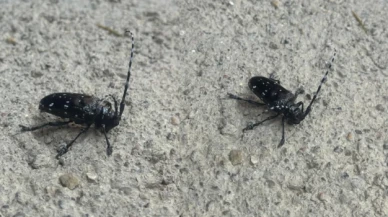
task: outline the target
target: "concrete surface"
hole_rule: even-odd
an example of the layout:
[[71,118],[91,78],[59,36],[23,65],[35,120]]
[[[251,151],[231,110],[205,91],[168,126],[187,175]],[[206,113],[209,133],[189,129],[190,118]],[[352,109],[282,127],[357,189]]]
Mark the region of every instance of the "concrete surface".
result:
[[[2,34],[0,45],[0,168],[0,216],[253,216],[388,216],[388,117],[388,43],[388,1],[284,1],[138,0],[112,0],[76,1],[40,0],[28,1],[0,0],[0,27]],[[108,32],[96,25],[108,27],[121,34],[127,29],[134,31],[136,48],[126,109],[121,123],[108,134],[113,146],[113,155],[107,158],[103,133],[93,129],[77,141],[71,150],[58,161],[55,157],[57,148],[74,138],[80,128],[56,128],[20,133],[19,124],[34,125],[57,118],[39,113],[38,104],[41,97],[56,92],[76,92],[103,97],[108,94],[121,95],[126,74],[131,40]],[[286,125],[286,143],[280,150],[276,147],[281,137],[281,118],[267,123],[243,134],[242,128],[271,114],[264,109],[226,98],[226,92],[257,100],[247,87],[248,78],[258,75],[267,76],[274,72],[284,87],[293,91],[302,86],[306,93],[298,98],[307,105],[317,86],[335,49],[337,57],[310,115],[299,125]]]

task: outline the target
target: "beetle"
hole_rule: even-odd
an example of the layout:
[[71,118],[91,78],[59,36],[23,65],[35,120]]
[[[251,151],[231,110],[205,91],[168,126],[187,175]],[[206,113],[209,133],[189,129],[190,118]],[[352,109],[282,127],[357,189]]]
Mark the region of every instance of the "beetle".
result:
[[304,110],[304,105],[302,101],[295,103],[298,95],[304,92],[302,88],[299,88],[293,93],[280,85],[280,81],[275,79],[273,74],[268,78],[261,76],[252,77],[249,81],[248,85],[251,91],[257,96],[258,96],[263,103],[252,101],[254,100],[244,99],[231,93],[227,93],[229,98],[237,100],[244,101],[257,106],[267,106],[272,111],[277,113],[269,117],[256,123],[248,125],[243,131],[252,130],[257,126],[265,122],[276,118],[281,115],[283,115],[282,120],[282,137],[278,147],[279,148],[284,145],[285,139],[285,134],[284,127],[286,122],[291,125],[298,124],[305,119],[307,115],[311,112],[312,105],[316,99],[322,85],[325,81],[334,61],[337,52],[335,52],[329,63],[328,68],[322,79],[318,88],[306,110]]
[[113,99],[114,111],[112,107],[112,103],[105,99],[101,99],[94,96],[76,93],[54,93],[46,96],[39,102],[39,110],[68,120],[64,121],[58,121],[45,123],[37,126],[31,127],[20,125],[22,132],[33,131],[49,126],[63,126],[73,123],[84,126],[75,138],[65,145],[60,148],[56,156],[57,160],[61,156],[68,152],[69,149],[81,134],[85,134],[94,123],[95,128],[101,130],[105,137],[107,146],[107,154],[109,157],[112,153],[112,147],[108,139],[107,134],[111,129],[119,125],[125,106],[125,100],[127,93],[131,72],[132,61],[134,52],[134,39],[133,35],[130,31],[126,31],[126,33],[130,33],[132,43],[128,70],[124,90],[120,104],[119,109],[117,100],[112,95],[108,95]]

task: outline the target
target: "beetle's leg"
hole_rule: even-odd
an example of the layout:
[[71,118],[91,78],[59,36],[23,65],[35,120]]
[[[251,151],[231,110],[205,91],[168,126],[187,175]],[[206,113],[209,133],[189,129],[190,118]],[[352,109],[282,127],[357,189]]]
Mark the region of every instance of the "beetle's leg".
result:
[[106,133],[105,126],[106,125],[102,125],[103,132],[106,139],[107,147],[107,155],[110,156],[112,154],[113,150],[112,151],[112,146],[111,146]]
[[[285,125],[285,118],[286,120],[285,116],[283,116],[282,121],[282,138],[278,146],[278,148],[279,148],[284,145],[285,139],[285,129],[284,131]],[[302,105],[303,107],[303,104]]]
[[32,131],[43,128],[47,126],[61,126],[66,125],[72,122],[70,121],[63,122],[59,121],[57,122],[50,122],[37,126],[32,127],[28,127],[23,125],[18,125],[21,127],[21,131],[24,132],[28,131]]
[[251,130],[255,127],[265,122],[266,121],[271,120],[279,116],[281,114],[279,113],[273,116],[271,116],[259,122],[249,125],[245,128],[244,127],[243,132],[248,131],[246,130]]
[[293,97],[292,101],[295,101],[297,98],[299,94],[303,94],[304,93],[304,89],[301,87],[300,87],[295,91],[294,98]]
[[118,106],[116,98],[112,95],[111,94],[108,96],[112,97],[113,101],[114,101],[115,115],[116,116],[118,116]]
[[280,80],[277,80],[277,79],[274,72],[270,74],[269,79],[275,82],[275,83],[280,85]]
[[305,111],[304,110],[304,106],[303,102],[299,102],[295,105],[298,107],[302,106],[301,107],[301,112]]
[[78,138],[80,135],[86,132],[87,132],[91,125],[89,125],[87,126],[81,130],[81,132],[69,143],[65,146],[61,147],[58,151],[58,154],[56,156],[57,159],[61,156],[68,152],[69,149]]
[[235,95],[231,94],[232,93],[227,93],[229,97],[229,98],[238,100],[247,102],[254,105],[261,106],[266,105],[266,104],[253,101],[253,100],[244,99]]

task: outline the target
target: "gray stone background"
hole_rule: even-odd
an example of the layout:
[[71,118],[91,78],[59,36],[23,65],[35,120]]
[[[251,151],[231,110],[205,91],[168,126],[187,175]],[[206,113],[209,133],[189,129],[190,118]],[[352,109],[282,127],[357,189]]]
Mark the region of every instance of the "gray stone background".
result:
[[[0,142],[0,216],[388,216],[388,125],[387,121],[388,99],[388,29],[388,1],[328,1],[180,0],[117,0],[71,1],[45,0],[23,1],[0,0],[0,27],[2,35],[0,42]],[[56,128],[20,133],[19,124],[34,125],[56,118],[38,111],[38,101],[52,92],[76,92],[103,97],[108,94],[121,95],[126,74],[131,40],[108,32],[97,25],[108,27],[121,34],[127,29],[134,31],[136,48],[126,109],[120,125],[108,134],[114,148],[113,156],[107,158],[103,133],[93,130],[79,139],[71,150],[59,161],[55,159],[56,148],[75,137],[80,128]],[[298,98],[306,104],[318,86],[335,49],[338,56],[310,114],[300,125],[286,126],[286,143],[281,149],[276,148],[281,136],[281,119],[272,121],[244,134],[240,131],[248,124],[264,118],[271,113],[245,103],[226,99],[226,92],[257,100],[247,87],[248,78],[258,75],[267,76],[274,72],[286,88],[293,91],[300,86],[307,92]]]

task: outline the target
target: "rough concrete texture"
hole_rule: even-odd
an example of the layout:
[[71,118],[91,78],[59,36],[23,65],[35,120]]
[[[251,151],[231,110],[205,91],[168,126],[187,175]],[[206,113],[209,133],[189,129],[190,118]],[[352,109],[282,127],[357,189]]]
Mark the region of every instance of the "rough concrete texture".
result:
[[[30,1],[0,0],[0,27],[2,34],[0,45],[0,168],[0,216],[296,216],[388,216],[388,121],[388,28],[388,1],[331,1],[177,0],[110,0],[78,1],[38,0]],[[103,97],[108,94],[122,95],[130,50],[131,38],[118,36],[100,28],[96,24],[111,28],[121,34],[127,29],[134,32],[136,49],[126,109],[121,124],[108,133],[113,146],[113,155],[107,158],[103,133],[93,129],[79,139],[70,151],[59,160],[55,159],[57,148],[74,138],[80,129],[63,127],[20,133],[19,124],[34,125],[57,118],[38,111],[39,100],[46,95],[56,92],[76,92]],[[298,97],[306,105],[317,88],[335,49],[337,57],[310,115],[300,125],[285,125],[286,143],[282,148],[276,148],[281,136],[281,117],[242,134],[243,128],[270,115],[265,109],[227,98],[226,92],[257,100],[246,85],[249,78],[257,75],[268,76],[274,72],[283,86],[293,91],[302,86],[306,93]]]

